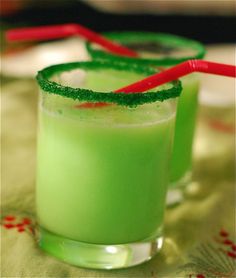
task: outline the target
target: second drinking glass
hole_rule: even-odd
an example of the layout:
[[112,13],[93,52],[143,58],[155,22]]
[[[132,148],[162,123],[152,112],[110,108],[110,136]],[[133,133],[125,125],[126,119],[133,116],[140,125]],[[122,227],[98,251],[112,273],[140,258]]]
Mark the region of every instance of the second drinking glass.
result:
[[[141,32],[114,32],[105,34],[108,38],[121,44],[126,46],[131,49],[137,51],[139,58],[128,57],[115,55],[102,49],[102,48],[94,44],[88,43],[87,48],[92,58],[96,60],[117,61],[130,64],[137,64],[141,66],[152,66],[164,68],[170,67],[187,60],[192,59],[200,59],[204,57],[205,49],[201,43],[181,37],[168,34]],[[167,204],[171,205],[183,200],[183,189],[191,182],[192,164],[192,149],[197,111],[199,84],[199,80],[197,74],[192,74],[181,79],[183,86],[183,91],[178,102],[174,140],[174,144],[171,162],[171,171]]]

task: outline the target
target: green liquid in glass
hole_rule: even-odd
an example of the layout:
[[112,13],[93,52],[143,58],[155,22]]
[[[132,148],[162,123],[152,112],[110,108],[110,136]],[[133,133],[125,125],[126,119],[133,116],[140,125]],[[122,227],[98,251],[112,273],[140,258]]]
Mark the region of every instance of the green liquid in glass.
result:
[[[166,194],[169,176],[169,167],[175,118],[175,108],[172,100],[141,105],[135,108],[115,105],[99,108],[86,109],[76,108],[79,102],[59,96],[42,92],[42,101],[39,116],[37,191],[37,211],[39,224],[42,228],[62,237],[92,244],[124,244],[161,236]],[[140,74],[109,71],[88,71],[84,77],[78,80],[79,73],[75,72],[76,80],[71,79],[73,72],[53,77],[53,80],[65,85],[71,85],[75,80],[79,81],[83,88],[90,88],[97,90],[110,91],[143,78]],[[80,85],[74,83],[75,88]]]
[[[147,238],[155,234],[162,224],[163,220],[164,206],[168,175],[167,170],[170,157],[171,136],[174,122],[174,114],[169,111],[162,111],[170,115],[166,119],[155,122],[142,120],[143,122],[132,124],[128,120],[128,124],[119,124],[119,115],[117,114],[118,122],[113,124],[89,123],[85,121],[77,121],[67,115],[54,115],[42,109],[41,113],[38,150],[37,210],[40,225],[50,231],[72,239],[89,243],[106,244],[115,244],[133,242]],[[148,111],[155,114],[155,106],[153,106],[154,111]],[[129,110],[126,116],[130,113],[136,113]]]

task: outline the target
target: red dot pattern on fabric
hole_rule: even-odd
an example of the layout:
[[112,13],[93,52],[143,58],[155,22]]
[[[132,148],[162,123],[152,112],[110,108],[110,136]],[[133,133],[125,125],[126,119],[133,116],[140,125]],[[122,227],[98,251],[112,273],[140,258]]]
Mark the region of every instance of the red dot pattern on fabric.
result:
[[225,122],[215,121],[210,121],[209,123],[210,127],[219,131],[227,133],[235,133],[235,129],[234,125],[223,123]]
[[[3,226],[7,229],[11,229],[16,228],[19,233],[21,233],[25,231],[30,231],[33,235],[34,233],[34,229],[32,225],[31,226],[32,220],[26,217],[20,219],[16,217],[11,215],[8,215],[3,218]],[[21,221],[16,221],[19,220]]]
[[10,215],[8,216],[7,216],[3,219],[6,221],[14,221],[15,219],[15,217]]
[[236,259],[236,253],[232,252],[227,252],[227,254],[228,256],[233,258]]
[[220,250],[226,254],[227,256],[233,259],[236,259],[236,245],[233,241],[229,239],[229,233],[223,229],[219,232],[220,236],[226,238],[223,241],[218,239],[215,240],[222,245],[225,245],[229,247],[227,248],[231,248],[227,250],[220,248],[218,249]]
[[15,226],[15,225],[10,223],[6,223],[5,225],[4,223],[4,227],[8,229],[14,228]]
[[231,240],[227,239],[222,242],[226,245],[233,245],[234,244]]
[[222,229],[220,232],[220,236],[224,237],[228,237],[229,235],[229,233]]
[[231,246],[232,250],[235,251],[236,251],[236,245],[235,244]]
[[[227,231],[223,229],[221,229],[218,234],[218,236],[213,236],[214,241],[215,239],[215,244],[210,246],[214,247],[214,252],[214,253],[221,252],[226,256],[227,256],[222,262],[222,266],[224,266],[224,269],[222,268],[219,273],[213,272],[214,268],[210,269],[209,267],[204,267],[202,272],[206,271],[207,275],[207,277],[205,273],[203,274],[189,274],[188,278],[196,278],[217,277],[229,277],[235,277],[231,275],[236,273],[234,271],[232,274],[232,270],[231,268],[232,264],[230,260],[236,260],[236,243],[232,239]],[[209,262],[209,264],[214,263],[214,256],[211,257],[213,258],[210,262],[206,260],[206,263]],[[198,266],[198,262],[194,260],[189,262],[193,263],[196,266]],[[200,256],[197,256],[196,259],[201,258]],[[188,263],[187,265],[184,265],[184,267],[188,267]],[[206,249],[206,245],[201,245],[204,246]],[[208,253],[211,254],[211,252]],[[219,255],[221,254],[216,254]]]
[[23,223],[27,225],[30,224],[31,224],[31,220],[28,218],[23,218]]

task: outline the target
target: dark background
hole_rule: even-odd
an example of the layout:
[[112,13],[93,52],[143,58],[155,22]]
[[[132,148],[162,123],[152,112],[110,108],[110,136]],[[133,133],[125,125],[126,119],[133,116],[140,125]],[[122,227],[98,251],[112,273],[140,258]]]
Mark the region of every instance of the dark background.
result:
[[73,22],[77,22],[97,31],[134,30],[172,33],[199,40],[204,43],[231,43],[236,41],[236,17],[231,15],[229,16],[215,16],[179,15],[161,15],[139,14],[129,14],[123,15],[106,13],[96,10],[82,2],[78,1],[67,1],[63,2],[53,1],[52,2],[42,1],[38,2],[36,0],[13,14],[2,15],[0,20],[3,25],[12,27],[17,26],[31,26],[51,24],[56,24]]

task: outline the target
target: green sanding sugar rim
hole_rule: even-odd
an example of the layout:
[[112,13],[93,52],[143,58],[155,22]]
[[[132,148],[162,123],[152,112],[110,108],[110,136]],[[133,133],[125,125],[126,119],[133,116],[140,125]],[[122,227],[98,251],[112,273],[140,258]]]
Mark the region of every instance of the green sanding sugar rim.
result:
[[202,59],[205,55],[206,51],[204,47],[200,42],[182,37],[174,35],[162,33],[142,32],[107,32],[102,34],[109,39],[110,39],[124,45],[131,43],[155,42],[160,44],[164,46],[176,47],[186,49],[195,50],[197,54],[183,57],[171,57],[165,56],[161,58],[138,58],[116,55],[110,52],[100,49],[94,48],[95,44],[88,42],[86,43],[86,47],[89,53],[93,59],[109,60],[110,61],[130,62],[144,65],[163,66],[168,66],[175,65],[188,60],[193,59]]
[[94,61],[90,62],[75,62],[71,63],[61,64],[50,66],[38,72],[36,78],[41,89],[45,92],[51,94],[56,94],[64,97],[69,98],[76,100],[90,102],[101,102],[114,103],[120,105],[133,107],[139,105],[147,103],[152,103],[158,101],[162,101],[180,96],[182,89],[181,81],[177,80],[169,83],[173,85],[171,88],[161,90],[142,93],[129,93],[99,92],[87,89],[81,88],[74,88],[62,85],[50,80],[53,75],[56,74],[77,69],[88,70],[104,70],[108,69],[132,72],[141,74],[145,76],[148,76],[158,72],[156,69],[149,67],[141,67],[137,65],[130,64],[114,63],[109,63],[102,61]]

